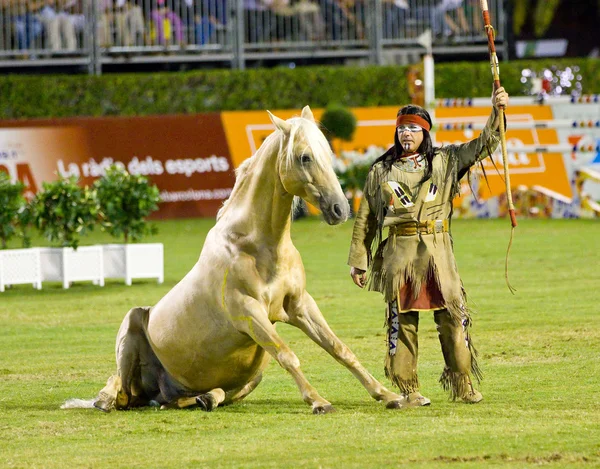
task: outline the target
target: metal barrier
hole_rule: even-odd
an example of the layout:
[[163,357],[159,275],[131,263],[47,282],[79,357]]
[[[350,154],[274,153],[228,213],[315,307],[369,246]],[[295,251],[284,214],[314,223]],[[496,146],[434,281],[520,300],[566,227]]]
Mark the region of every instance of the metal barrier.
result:
[[[99,73],[104,64],[132,62],[181,62],[188,61],[229,62],[232,67],[243,68],[247,60],[317,58],[323,57],[362,58],[372,63],[397,62],[411,53],[416,54],[424,52],[418,41],[418,36],[429,29],[434,35],[434,54],[455,53],[460,50],[483,51],[487,49],[477,0],[0,0],[0,67],[25,67],[31,65],[62,65],[87,64],[90,72]],[[504,31],[503,0],[497,0],[492,7],[492,18],[497,19],[497,38],[503,54]]]
[[75,0],[0,0],[0,66],[20,66],[49,64],[56,65],[64,65],[89,62],[92,50],[93,28],[89,20],[92,16],[92,3]]

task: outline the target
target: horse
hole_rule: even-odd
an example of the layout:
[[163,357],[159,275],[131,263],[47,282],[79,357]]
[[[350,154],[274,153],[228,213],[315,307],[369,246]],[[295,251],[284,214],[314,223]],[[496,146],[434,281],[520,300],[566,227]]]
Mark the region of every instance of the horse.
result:
[[275,129],[265,140],[253,156],[244,161],[236,171],[236,181],[231,194],[218,212],[215,225],[209,232],[198,261],[187,275],[152,307],[135,307],[128,312],[119,329],[116,342],[117,374],[110,377],[96,399],[89,401],[73,400],[62,407],[93,407],[106,411],[152,405],[168,408],[200,407],[205,412],[243,399],[256,388],[269,361],[273,358],[293,377],[305,402],[311,406],[314,415],[334,411],[332,404],[321,396],[303,375],[298,358],[277,333],[274,323],[281,322],[297,327],[353,373],[374,399],[385,402],[387,408],[402,408],[406,403],[405,397],[389,391],[362,366],[352,352],[331,330],[313,298],[306,290],[306,278],[301,256],[292,242],[290,232],[294,198],[299,197],[319,208],[326,222],[331,225],[344,223],[349,215],[349,205],[332,168],[332,154],[329,144],[317,124],[310,108],[306,105],[299,116],[284,121],[268,112]]

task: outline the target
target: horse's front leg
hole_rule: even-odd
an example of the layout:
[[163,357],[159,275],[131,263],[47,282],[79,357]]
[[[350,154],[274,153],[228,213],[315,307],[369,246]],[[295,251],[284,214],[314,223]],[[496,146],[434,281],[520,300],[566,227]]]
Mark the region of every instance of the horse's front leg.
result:
[[399,408],[404,407],[406,403],[403,397],[388,390],[362,366],[352,351],[336,336],[327,323],[315,301],[309,293],[305,291],[297,300],[291,302],[287,311],[289,318],[288,322],[300,329],[338,361],[349,369],[352,373],[362,384],[374,399],[385,402],[388,408]]
[[304,401],[313,407],[313,414],[321,414],[335,411],[330,402],[321,397],[316,390],[308,381],[301,371],[299,359],[279,335],[274,326],[269,320],[266,308],[252,297],[245,296],[228,307],[231,311],[231,321],[235,328],[249,336],[268,353],[287,371],[291,374],[301,392]]

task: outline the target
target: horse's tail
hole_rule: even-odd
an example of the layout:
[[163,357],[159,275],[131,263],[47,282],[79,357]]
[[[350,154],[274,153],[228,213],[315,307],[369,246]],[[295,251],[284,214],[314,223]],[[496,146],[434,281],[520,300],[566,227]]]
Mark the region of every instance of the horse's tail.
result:
[[79,409],[83,408],[87,409],[88,408],[93,409],[96,398],[87,400],[74,398],[66,400],[61,406],[60,409]]

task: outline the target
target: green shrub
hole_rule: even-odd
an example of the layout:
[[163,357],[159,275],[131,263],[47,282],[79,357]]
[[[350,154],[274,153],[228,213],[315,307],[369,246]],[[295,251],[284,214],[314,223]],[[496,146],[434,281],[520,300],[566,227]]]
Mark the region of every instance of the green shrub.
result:
[[[231,110],[299,109],[308,104],[314,108],[323,108],[334,101],[345,107],[390,106],[398,107],[411,101],[408,92],[406,66],[316,66],[310,67],[239,70],[208,70],[179,73],[108,74],[100,76],[72,75],[46,76],[0,75],[0,119],[53,117],[170,114],[185,114]],[[435,64],[435,93],[438,98],[491,96],[492,82],[487,51],[482,53],[480,62],[456,62]],[[526,68],[539,71],[554,65],[560,68],[577,65],[582,76],[582,92],[586,94],[600,93],[600,59],[582,58],[566,58],[500,62],[502,85],[514,96],[522,94],[521,71]]]
[[345,141],[351,141],[355,131],[356,130],[357,120],[354,114],[347,108],[339,104],[335,103],[327,106],[321,117],[321,126],[327,138],[330,142],[333,138],[338,138]]
[[98,209],[93,191],[87,187],[80,187],[77,183],[77,178],[73,176],[69,178],[61,178],[53,182],[44,182],[41,190],[36,195],[31,203],[31,216],[34,226],[38,228],[44,237],[51,242],[58,242],[60,246],[78,248],[80,237],[93,228],[97,220]]
[[5,249],[9,240],[17,233],[20,225],[20,214],[26,205],[26,201],[23,195],[24,184],[18,181],[13,183],[7,173],[0,171],[0,243],[1,249]]
[[146,177],[139,175],[130,175],[122,166],[114,165],[108,168],[104,176],[94,182],[94,186],[99,212],[102,229],[117,238],[123,237],[125,243],[140,240],[144,235],[157,233],[156,226],[148,225],[145,218],[158,209],[159,191],[156,185],[150,184]]

